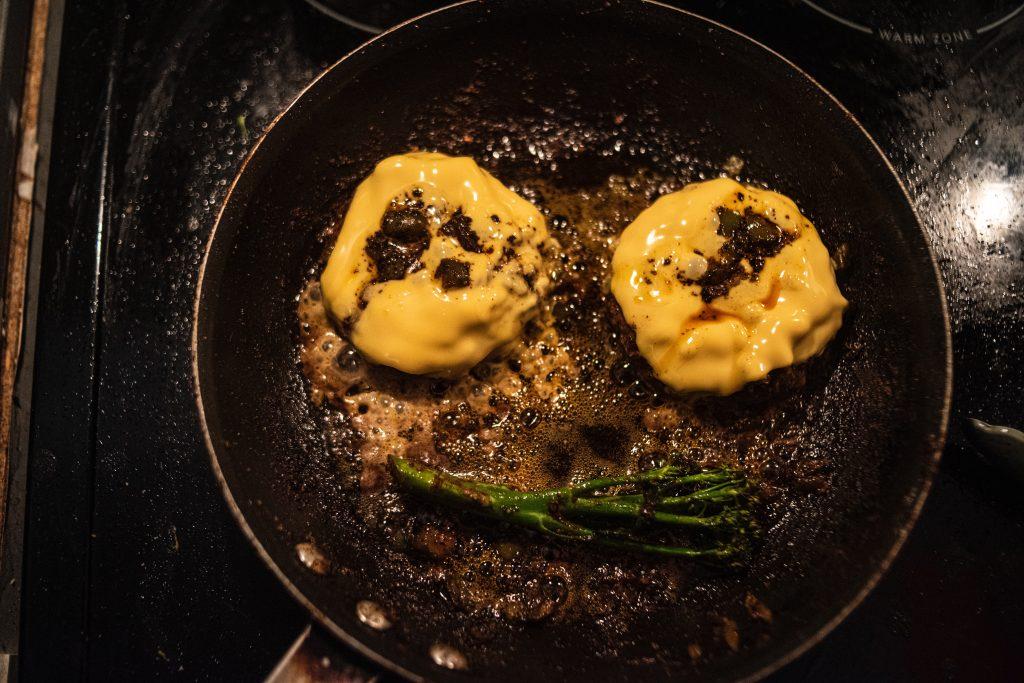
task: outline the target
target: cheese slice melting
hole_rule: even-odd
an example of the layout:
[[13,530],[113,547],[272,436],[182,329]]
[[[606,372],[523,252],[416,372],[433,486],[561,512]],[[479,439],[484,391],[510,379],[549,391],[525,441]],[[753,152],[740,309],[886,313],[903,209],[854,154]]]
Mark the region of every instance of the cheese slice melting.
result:
[[[731,394],[750,382],[762,379],[774,369],[799,363],[820,352],[839,330],[847,302],[837,286],[829,255],[812,223],[801,214],[793,201],[784,195],[739,184],[728,178],[692,184],[660,198],[641,214],[623,231],[612,260],[612,291],[630,325],[635,329],[637,347],[662,382],[679,391]],[[701,296],[701,286],[696,283],[726,239],[719,234],[719,206],[741,214],[747,209],[766,217],[794,237],[792,241],[767,260],[756,278],[742,280],[724,295],[706,303]]]
[[[516,339],[537,305],[538,295],[547,289],[548,279],[542,269],[542,251],[551,246],[543,215],[530,202],[515,194],[469,158],[421,151],[385,158],[359,186],[344,217],[342,227],[321,279],[321,290],[331,315],[350,329],[350,341],[368,360],[414,374],[453,376],[466,371],[496,349]],[[379,282],[373,261],[366,254],[367,239],[380,229],[381,219],[394,202],[410,200],[414,194],[428,209],[430,244],[420,257],[423,267],[399,280]],[[457,211],[470,218],[482,252],[464,250],[456,238],[438,234],[441,224]],[[456,259],[469,264],[469,286],[444,289],[435,274],[442,259]]]

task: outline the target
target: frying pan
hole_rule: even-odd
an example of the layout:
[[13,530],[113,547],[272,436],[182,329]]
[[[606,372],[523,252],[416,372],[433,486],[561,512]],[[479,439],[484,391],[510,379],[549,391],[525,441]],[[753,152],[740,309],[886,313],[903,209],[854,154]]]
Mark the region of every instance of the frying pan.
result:
[[[327,70],[305,90],[259,141],[231,187],[208,245],[197,294],[193,349],[197,402],[213,465],[231,510],[260,555],[288,589],[332,635],[382,665],[412,679],[560,677],[565,680],[691,678],[727,680],[764,676],[818,641],[854,608],[880,577],[905,539],[924,501],[944,442],[951,382],[950,341],[941,283],[907,194],[877,146],[844,108],[805,74],[777,54],[726,27],[655,2],[467,1],[418,18],[374,39]],[[323,231],[376,160],[415,147],[473,156],[504,180],[538,175],[569,186],[587,187],[613,174],[648,168],[688,181],[711,173],[734,153],[746,160],[744,174],[798,199],[832,251],[844,244],[848,254],[839,282],[852,305],[841,333],[787,409],[806,428],[806,446],[827,453],[832,463],[828,490],[792,499],[774,517],[748,567],[688,584],[670,609],[628,603],[599,623],[559,620],[499,629],[485,638],[412,563],[400,561],[379,532],[354,522],[355,494],[341,464],[352,454],[324,440],[323,415],[310,406],[297,360],[296,298],[324,251]],[[427,652],[437,641],[456,646],[468,657],[468,672],[438,668]],[[383,605],[395,625],[385,632],[368,628],[356,617],[356,604],[366,598]],[[747,593],[772,609],[771,623],[753,623],[742,614]],[[300,543],[314,543],[328,571],[314,573],[295,551]],[[739,639],[715,638],[729,620],[739,625]],[[624,555],[613,562],[635,565],[663,560]],[[697,662],[688,653],[688,643],[704,643]],[[609,623],[618,626],[615,638],[601,637]]]

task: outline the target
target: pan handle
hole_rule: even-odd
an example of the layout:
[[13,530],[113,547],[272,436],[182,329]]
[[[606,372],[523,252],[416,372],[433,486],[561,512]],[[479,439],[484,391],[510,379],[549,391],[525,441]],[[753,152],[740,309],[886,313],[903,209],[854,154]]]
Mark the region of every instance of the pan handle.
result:
[[317,628],[310,623],[301,633],[266,679],[264,683],[374,683],[379,677],[339,657],[338,648],[329,637],[325,637]]

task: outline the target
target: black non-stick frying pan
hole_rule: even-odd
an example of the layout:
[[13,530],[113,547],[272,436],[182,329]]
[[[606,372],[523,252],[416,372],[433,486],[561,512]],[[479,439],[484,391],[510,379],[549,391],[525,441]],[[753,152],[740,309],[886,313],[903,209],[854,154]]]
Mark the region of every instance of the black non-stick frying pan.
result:
[[[206,254],[197,301],[194,346],[197,399],[214,467],[230,508],[261,556],[308,611],[337,638],[397,672],[414,678],[619,679],[677,678],[740,679],[766,674],[819,640],[862,599],[891,561],[921,509],[943,445],[951,380],[949,333],[939,277],[907,195],[877,146],[842,106],[795,66],[759,44],[718,24],[656,3],[511,0],[463,3],[418,19],[378,37],[336,64],[306,89],[259,141],[228,194]],[[791,409],[806,426],[807,446],[828,454],[831,466],[828,490],[796,499],[775,519],[746,569],[693,581],[670,608],[624,605],[615,642],[599,637],[596,625],[555,619],[474,637],[469,622],[427,578],[394,563],[381,534],[354,522],[355,493],[337,463],[346,456],[324,443],[321,414],[310,406],[297,360],[296,297],[323,252],[322,231],[378,159],[415,147],[472,155],[503,180],[540,176],[559,184],[582,187],[644,167],[686,181],[711,172],[732,154],[746,160],[744,175],[795,197],[832,249],[847,245],[840,285],[852,303],[842,332]],[[356,604],[366,598],[386,606],[395,625],[387,631],[371,630],[356,617]],[[465,672],[440,669],[427,652],[438,641],[458,646],[470,662]],[[704,649],[694,664],[687,644],[710,641],[729,619],[739,624],[740,639]],[[741,613],[748,592],[772,609],[771,624],[747,625]],[[309,542],[323,553],[328,572],[316,573],[300,560],[295,546]],[[622,564],[665,561],[622,555]]]

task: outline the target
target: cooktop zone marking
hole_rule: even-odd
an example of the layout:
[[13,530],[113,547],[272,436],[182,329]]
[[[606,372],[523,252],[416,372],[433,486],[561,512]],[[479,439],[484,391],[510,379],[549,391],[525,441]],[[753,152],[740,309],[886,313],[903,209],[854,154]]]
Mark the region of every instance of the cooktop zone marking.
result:
[[872,35],[886,42],[908,45],[948,45],[967,42],[980,35],[995,29],[1010,21],[1024,10],[1024,2],[1002,16],[986,24],[973,28],[967,26],[941,31],[902,30],[890,27],[885,28],[868,26],[840,15],[810,0],[800,0],[804,5],[838,23],[860,32]]

